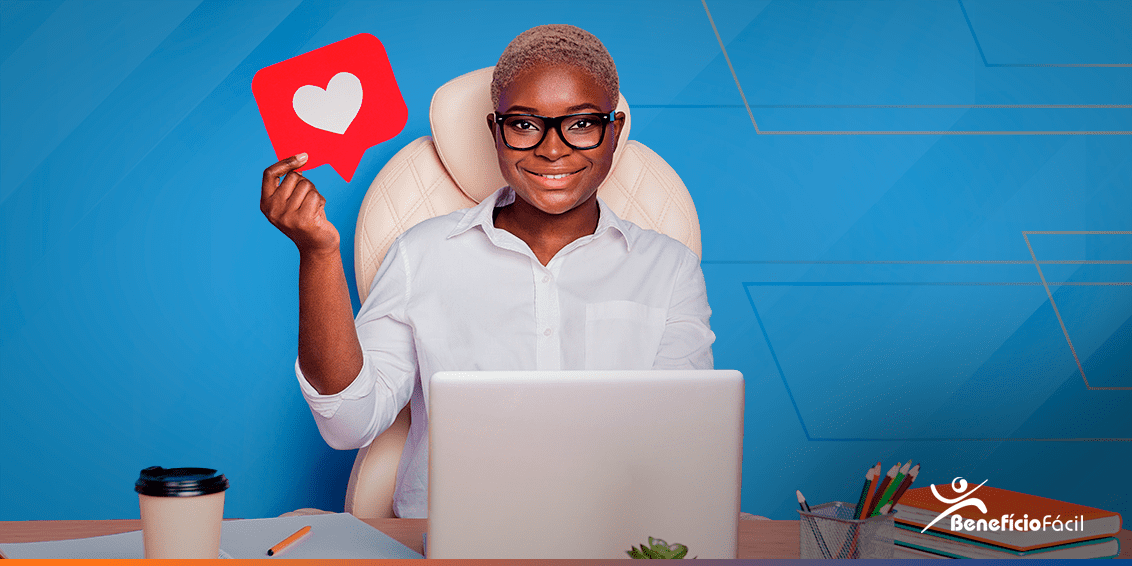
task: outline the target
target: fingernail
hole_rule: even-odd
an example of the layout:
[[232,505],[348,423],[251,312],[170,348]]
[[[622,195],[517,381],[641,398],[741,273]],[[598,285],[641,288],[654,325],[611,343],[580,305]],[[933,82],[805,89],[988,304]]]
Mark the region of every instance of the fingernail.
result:
[[297,161],[301,163],[306,161],[308,157],[309,156],[305,153],[300,153],[295,156],[297,160]]

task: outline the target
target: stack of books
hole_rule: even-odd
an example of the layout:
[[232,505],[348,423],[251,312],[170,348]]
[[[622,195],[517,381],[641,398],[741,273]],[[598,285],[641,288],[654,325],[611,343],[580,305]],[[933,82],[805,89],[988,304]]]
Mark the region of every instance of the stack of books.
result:
[[895,558],[1109,558],[1120,554],[1119,540],[1113,536],[1120,531],[1122,520],[1119,514],[1089,507],[982,485],[967,489],[965,482],[958,493],[947,484],[908,490],[896,507]]

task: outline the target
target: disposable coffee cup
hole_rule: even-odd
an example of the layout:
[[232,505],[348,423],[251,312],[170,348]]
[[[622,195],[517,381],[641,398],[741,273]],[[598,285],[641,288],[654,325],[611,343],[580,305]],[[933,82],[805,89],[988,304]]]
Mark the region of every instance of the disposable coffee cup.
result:
[[217,559],[219,554],[224,501],[224,492],[228,487],[228,480],[214,469],[200,468],[163,468],[156,466],[142,470],[134,488],[138,493],[146,559]]

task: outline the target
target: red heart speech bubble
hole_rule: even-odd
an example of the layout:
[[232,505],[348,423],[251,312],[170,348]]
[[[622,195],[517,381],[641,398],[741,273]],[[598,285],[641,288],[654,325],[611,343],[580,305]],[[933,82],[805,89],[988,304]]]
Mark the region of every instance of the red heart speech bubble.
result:
[[252,90],[269,136],[279,160],[305,151],[309,158],[301,171],[328,164],[349,183],[366,149],[397,135],[407,123],[407,108],[397,84],[384,47],[374,35],[363,33],[261,69],[253,77]]

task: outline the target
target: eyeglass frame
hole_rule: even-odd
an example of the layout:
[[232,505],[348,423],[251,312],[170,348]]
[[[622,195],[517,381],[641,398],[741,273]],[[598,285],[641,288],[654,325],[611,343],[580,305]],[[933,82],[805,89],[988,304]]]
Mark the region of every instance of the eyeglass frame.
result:
[[[594,149],[601,146],[604,142],[605,132],[608,125],[616,120],[616,110],[606,113],[578,113],[554,117],[549,117],[524,113],[511,113],[505,114],[493,113],[495,124],[500,127],[499,135],[504,144],[510,149],[518,151],[528,151],[536,149],[544,142],[549,131],[555,130],[563,143],[572,149],[580,151]],[[537,118],[543,121],[545,128],[539,141],[535,144],[526,148],[518,148],[508,143],[502,129],[504,119],[519,116]],[[602,123],[601,136],[595,145],[582,147],[576,146],[567,141],[561,129],[563,120],[578,116],[591,116],[599,118]]]

